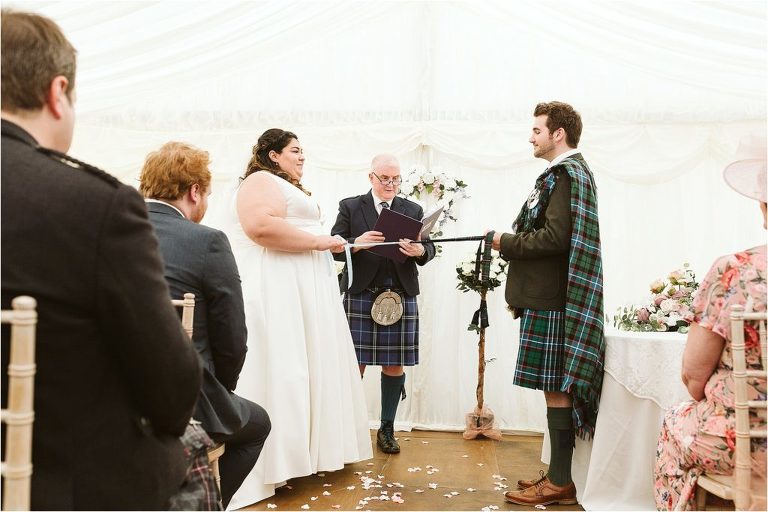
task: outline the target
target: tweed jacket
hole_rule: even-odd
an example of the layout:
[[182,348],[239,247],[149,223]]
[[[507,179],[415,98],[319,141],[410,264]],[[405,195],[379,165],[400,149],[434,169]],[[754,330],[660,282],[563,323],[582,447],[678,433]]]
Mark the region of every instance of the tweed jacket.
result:
[[559,311],[565,308],[568,274],[569,251],[571,242],[570,179],[567,173],[558,169],[556,176],[556,183],[545,211],[534,226],[535,230],[529,233],[503,234],[500,243],[500,253],[509,263],[505,294],[506,300],[510,307],[526,309]]
[[[371,191],[366,194],[344,199],[339,203],[339,213],[330,234],[342,236],[352,244],[359,235],[374,229],[378,216]],[[352,287],[348,290],[348,275],[346,265],[340,284],[341,292],[360,293],[370,286],[380,267],[388,259],[366,250],[360,250],[352,255],[353,277]],[[425,253],[421,258],[408,258],[404,263],[392,262],[392,266],[407,295],[414,296],[420,294],[417,265],[422,266],[435,257],[434,243],[424,243]],[[394,197],[391,203],[392,210],[418,220],[423,218],[423,208],[416,203],[400,197]],[[345,261],[345,253],[338,253],[333,256],[337,261]]]
[[207,432],[229,435],[241,429],[248,420],[249,412],[246,400],[232,393],[236,386],[247,352],[247,333],[240,277],[228,239],[223,232],[185,219],[177,210],[167,204],[147,202],[149,218],[156,232],[165,266],[165,275],[173,298],[182,298],[184,293],[195,293],[195,308],[193,332],[193,342],[203,362],[204,371],[202,391],[194,415]]
[[[2,120],[1,219],[2,309],[8,308],[13,297],[26,293],[37,300],[36,372],[34,393],[33,466],[31,489],[31,509],[55,510],[98,509],[153,510],[167,508],[171,495],[178,490],[186,474],[186,460],[180,439],[191,416],[200,388],[200,363],[169,300],[156,240],[141,195],[108,174],[56,152],[40,148],[32,136],[16,124]],[[2,328],[3,389],[7,389],[8,329]]]

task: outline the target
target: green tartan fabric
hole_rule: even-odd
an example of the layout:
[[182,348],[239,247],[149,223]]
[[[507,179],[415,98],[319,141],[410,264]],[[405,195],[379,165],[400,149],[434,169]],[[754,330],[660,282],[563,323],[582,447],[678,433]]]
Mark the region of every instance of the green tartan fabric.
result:
[[602,385],[605,354],[602,265],[596,190],[591,172],[581,154],[574,154],[552,168],[563,167],[571,177],[571,206],[572,228],[564,325],[565,330],[564,377],[561,390],[570,394],[573,400],[574,420],[578,435],[582,438],[590,438],[594,433]]

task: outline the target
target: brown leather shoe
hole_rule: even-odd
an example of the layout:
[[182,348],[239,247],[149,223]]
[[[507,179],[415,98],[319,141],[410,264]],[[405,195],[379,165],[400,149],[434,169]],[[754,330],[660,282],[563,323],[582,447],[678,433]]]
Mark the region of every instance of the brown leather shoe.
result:
[[526,489],[518,491],[510,491],[505,493],[505,501],[516,504],[529,506],[558,504],[565,505],[572,505],[577,504],[576,493],[576,489],[573,482],[561,487],[553,484],[545,477]]
[[400,447],[394,436],[393,422],[384,421],[377,433],[377,445],[383,453],[394,454],[400,453]]
[[541,470],[539,472],[539,477],[535,479],[526,480],[524,479],[518,480],[517,483],[518,490],[522,490],[534,485],[546,477],[545,471]]

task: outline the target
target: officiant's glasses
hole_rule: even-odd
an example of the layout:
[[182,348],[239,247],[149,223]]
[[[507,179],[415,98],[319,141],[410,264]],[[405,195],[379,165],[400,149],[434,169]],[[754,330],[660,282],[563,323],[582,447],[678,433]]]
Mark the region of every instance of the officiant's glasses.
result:
[[398,186],[402,183],[402,179],[400,176],[393,178],[386,177],[383,180],[381,176],[380,178],[376,173],[372,172],[372,173],[378,180],[382,185],[393,185]]

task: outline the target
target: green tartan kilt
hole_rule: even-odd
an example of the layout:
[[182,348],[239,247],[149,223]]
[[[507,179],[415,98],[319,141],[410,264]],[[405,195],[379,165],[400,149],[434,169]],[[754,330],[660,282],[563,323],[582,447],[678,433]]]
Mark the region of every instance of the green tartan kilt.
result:
[[520,343],[513,383],[519,386],[546,391],[560,391],[564,374],[564,311],[544,311],[524,309],[521,312]]

